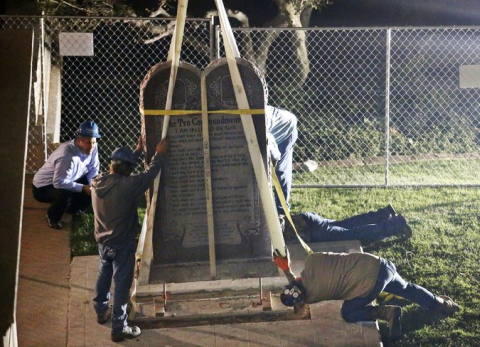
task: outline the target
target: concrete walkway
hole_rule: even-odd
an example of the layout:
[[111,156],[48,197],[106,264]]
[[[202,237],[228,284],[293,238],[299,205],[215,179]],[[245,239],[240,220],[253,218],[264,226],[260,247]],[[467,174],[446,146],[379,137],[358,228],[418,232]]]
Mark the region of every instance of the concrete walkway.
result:
[[19,277],[17,310],[16,314],[19,346],[23,347],[32,346],[67,346],[67,322],[68,302],[70,287],[70,255],[69,230],[55,230],[48,227],[45,220],[47,205],[36,202],[32,197],[31,184],[32,176],[27,176],[26,181],[20,256],[20,270]]
[[311,319],[307,320],[199,326],[183,328],[145,329],[139,338],[118,343],[111,342],[109,324],[97,325],[95,313],[92,306],[93,288],[96,278],[98,262],[97,256],[77,257],[70,263],[69,230],[56,231],[47,227],[44,219],[47,205],[38,203],[31,198],[31,177],[26,180],[26,190],[24,213],[17,316],[19,343],[20,347],[33,346],[111,346],[115,345],[134,346],[246,346],[270,346],[274,347],[289,346],[324,346],[359,347],[382,346],[376,323],[351,324],[344,322],[339,313],[341,301],[329,301],[310,306]]

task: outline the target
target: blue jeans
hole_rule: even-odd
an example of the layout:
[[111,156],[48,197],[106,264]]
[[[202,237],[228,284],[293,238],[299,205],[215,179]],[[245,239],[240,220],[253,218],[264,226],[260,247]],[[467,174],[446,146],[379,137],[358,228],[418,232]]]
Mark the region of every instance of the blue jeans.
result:
[[358,240],[370,243],[395,235],[400,226],[395,224],[393,220],[389,221],[385,212],[378,210],[358,215],[344,220],[338,221],[324,218],[313,212],[309,212],[301,214],[306,222],[310,240],[312,242],[344,241],[345,240]]
[[97,280],[94,295],[94,305],[96,313],[105,313],[108,309],[108,302],[110,298],[110,290],[112,277],[114,282],[114,299],[112,315],[112,333],[117,333],[122,332],[124,327],[127,326],[127,305],[129,297],[129,293],[133,278],[135,263],[135,250],[134,246],[106,246],[99,244],[98,246],[100,261]]
[[429,309],[433,308],[436,302],[436,296],[426,289],[418,285],[406,281],[397,273],[395,265],[391,262],[382,258],[380,268],[375,285],[370,293],[366,296],[344,301],[341,311],[342,316],[345,321],[350,322],[372,320],[371,311],[375,308],[370,305],[382,291],[399,296],[416,303],[425,308]]
[[[292,171],[293,151],[293,147],[297,139],[298,135],[298,131],[296,127],[291,136],[284,140],[278,147],[281,156],[276,164],[275,168],[275,172],[277,176],[288,208],[290,208],[289,201],[291,193],[292,179]],[[277,208],[278,214],[285,214],[285,213],[276,192],[275,193],[275,201]]]

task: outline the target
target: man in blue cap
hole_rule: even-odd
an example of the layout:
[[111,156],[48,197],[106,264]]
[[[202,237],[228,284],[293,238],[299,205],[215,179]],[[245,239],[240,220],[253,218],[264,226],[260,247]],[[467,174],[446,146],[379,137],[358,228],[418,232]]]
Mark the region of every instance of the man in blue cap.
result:
[[139,226],[137,208],[137,200],[151,185],[162,166],[163,160],[168,148],[168,142],[165,138],[156,145],[155,154],[151,159],[148,168],[142,173],[131,175],[137,163],[142,147],[142,143],[140,139],[135,152],[125,147],[116,149],[111,155],[110,172],[101,174],[94,178],[91,186],[94,215],[95,238],[98,244],[100,263],[93,301],[99,324],[104,324],[108,319],[108,302],[110,298],[110,289],[113,277],[115,287],[111,326],[111,339],[115,342],[139,336],[142,331],[136,326],[127,326],[127,305],[134,272],[135,261],[136,239],[139,232]]
[[97,175],[99,171],[98,147],[96,140],[100,138],[99,127],[92,121],[86,121],[81,124],[76,134],[76,138],[62,144],[53,152],[45,163],[35,175],[33,179],[33,196],[37,201],[51,204],[46,215],[47,224],[54,229],[62,229],[62,218],[67,221],[71,220],[72,215],[82,212],[91,205],[90,186],[91,179]]

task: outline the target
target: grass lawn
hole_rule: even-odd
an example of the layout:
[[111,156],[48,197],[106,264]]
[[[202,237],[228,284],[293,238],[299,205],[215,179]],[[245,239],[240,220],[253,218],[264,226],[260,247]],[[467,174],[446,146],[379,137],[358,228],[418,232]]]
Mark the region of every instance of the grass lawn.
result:
[[[480,178],[480,160],[462,160],[457,160],[410,161],[402,163],[391,163],[389,167],[389,185],[478,185]],[[353,166],[349,165],[337,166],[321,166],[314,172],[306,172],[298,171],[294,173],[294,184],[299,185],[350,185],[381,186],[385,185],[385,164],[379,165],[363,165]]]
[[[396,208],[397,212],[402,213],[413,228],[413,237],[405,242],[392,238],[364,247],[365,251],[387,258],[394,262],[399,272],[405,279],[423,286],[437,294],[445,294],[452,297],[461,307],[461,311],[452,317],[444,319],[435,319],[419,306],[403,300],[396,302],[402,306],[404,313],[402,319],[404,338],[390,342],[386,336],[386,326],[381,324],[382,339],[385,346],[480,346],[480,188],[391,188],[347,189],[296,189],[292,192],[292,212],[314,211],[330,219],[341,219],[363,212],[383,207],[390,203]],[[93,237],[92,215],[87,215],[82,219],[75,220],[71,242],[73,255],[96,254],[96,247]]]

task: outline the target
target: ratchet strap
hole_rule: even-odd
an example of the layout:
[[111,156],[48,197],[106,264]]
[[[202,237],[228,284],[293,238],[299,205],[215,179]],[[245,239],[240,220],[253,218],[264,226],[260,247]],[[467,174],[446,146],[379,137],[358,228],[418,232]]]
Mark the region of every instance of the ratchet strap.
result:
[[281,186],[275,171],[273,164],[272,163],[271,169],[272,175],[272,179],[277,195],[282,206],[283,210],[295,233],[300,243],[303,247],[307,254],[311,254],[314,253],[308,245],[308,244],[304,242],[297,231],[290,214],[289,209],[286,202],[285,197],[281,188]]

